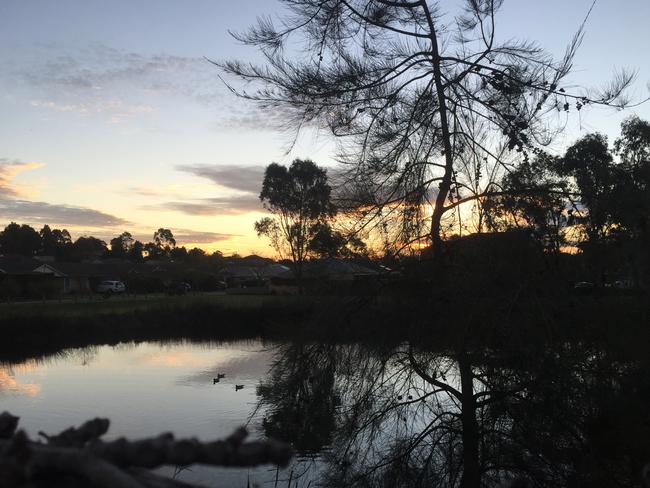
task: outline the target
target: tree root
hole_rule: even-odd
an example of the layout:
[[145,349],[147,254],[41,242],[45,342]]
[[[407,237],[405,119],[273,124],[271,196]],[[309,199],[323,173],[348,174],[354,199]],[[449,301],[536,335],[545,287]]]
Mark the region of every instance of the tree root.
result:
[[206,443],[195,439],[176,440],[170,432],[154,438],[132,441],[122,438],[107,443],[99,439],[110,428],[108,419],[93,419],[76,428],[72,427],[55,436],[39,433],[46,442],[32,442],[22,430],[16,431],[19,418],[5,412],[0,415],[0,488],[19,486],[89,486],[112,488],[177,488],[194,486],[154,474],[148,470],[165,465],[181,465],[202,464],[216,466],[249,467],[267,464],[286,466],[292,457],[292,449],[287,445],[273,440],[244,442],[248,434],[244,428],[239,429],[226,439]]

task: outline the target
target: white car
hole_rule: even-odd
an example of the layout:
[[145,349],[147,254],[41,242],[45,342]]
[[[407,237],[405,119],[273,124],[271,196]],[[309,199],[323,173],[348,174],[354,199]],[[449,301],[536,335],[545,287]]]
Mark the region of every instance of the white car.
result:
[[120,281],[102,281],[97,287],[97,292],[106,294],[119,293],[125,293],[126,287],[124,283]]

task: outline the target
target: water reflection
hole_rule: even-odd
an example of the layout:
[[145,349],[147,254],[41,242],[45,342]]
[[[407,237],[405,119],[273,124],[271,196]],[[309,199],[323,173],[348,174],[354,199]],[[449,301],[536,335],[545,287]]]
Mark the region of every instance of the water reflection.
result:
[[[180,341],[168,343],[135,343],[65,350],[53,355],[17,363],[0,364],[0,407],[22,416],[21,424],[34,436],[38,430],[54,432],[98,415],[112,418],[111,436],[145,437],[171,429],[179,436],[196,436],[205,440],[223,437],[239,425],[248,424],[256,434],[290,441],[299,453],[293,466],[281,473],[262,467],[252,470],[231,470],[194,467],[179,474],[179,479],[207,485],[245,486],[250,482],[283,486],[384,486],[501,487],[515,480],[522,486],[641,486],[640,473],[650,458],[650,358],[625,356],[602,345],[570,343],[478,350],[459,347],[423,350],[410,344],[383,348],[354,344],[265,343],[254,341],[196,343]],[[225,375],[217,384],[212,381],[220,374]]]
[[[34,397],[38,395],[41,388],[40,384],[22,382],[16,379],[16,371],[13,367],[9,366],[8,367],[0,366],[0,398],[5,395],[24,395],[30,397]],[[30,367],[29,363],[24,365],[18,366],[19,370],[28,371]]]
[[319,470],[320,483],[331,486],[443,486],[454,487],[505,486],[513,481],[523,486],[640,486],[642,468],[650,459],[650,381],[647,358],[623,359],[603,349],[582,344],[563,344],[556,347],[502,351],[423,351],[408,345],[389,350],[379,350],[357,345],[286,345],[279,346],[271,371],[258,389],[261,404],[268,410],[263,422],[265,434],[291,440],[302,454],[321,451],[328,466]]
[[[179,437],[197,437],[205,441],[226,437],[236,428],[249,422],[259,422],[258,417],[250,418],[256,404],[255,388],[269,368],[270,355],[260,341],[245,341],[198,343],[179,341],[171,343],[134,343],[69,350],[25,362],[0,364],[0,411],[7,410],[21,417],[21,424],[33,438],[39,430],[54,433],[98,415],[112,419],[108,439],[124,436],[131,438],[149,437],[171,430]],[[179,474],[177,479],[206,485],[245,486],[248,480],[262,482],[272,478],[275,473],[268,473],[267,468],[234,470],[193,466]],[[217,371],[226,375],[217,385],[212,383]],[[244,388],[236,391],[234,384],[243,384]],[[164,472],[173,475],[173,467]]]

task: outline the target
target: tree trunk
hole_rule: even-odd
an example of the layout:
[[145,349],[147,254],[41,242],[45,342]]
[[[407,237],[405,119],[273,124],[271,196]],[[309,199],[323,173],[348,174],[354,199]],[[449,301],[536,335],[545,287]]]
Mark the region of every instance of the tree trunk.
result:
[[476,416],[476,400],[474,396],[472,367],[466,354],[462,354],[458,360],[459,368],[461,379],[461,391],[462,395],[461,408],[462,435],[463,449],[463,471],[461,483],[461,488],[479,488],[481,483],[481,478],[479,458],[479,431]]

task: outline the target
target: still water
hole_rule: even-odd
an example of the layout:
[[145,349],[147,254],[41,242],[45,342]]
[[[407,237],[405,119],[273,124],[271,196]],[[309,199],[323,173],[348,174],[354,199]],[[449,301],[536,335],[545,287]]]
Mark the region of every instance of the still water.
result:
[[[251,438],[260,437],[259,423],[264,413],[257,408],[256,387],[268,372],[272,355],[269,346],[259,341],[238,341],[223,343],[195,344],[182,342],[172,343],[128,343],[115,346],[102,346],[65,350],[55,356],[14,364],[0,363],[0,411],[8,411],[21,417],[20,425],[35,439],[39,430],[52,434],[97,416],[112,419],[107,439],[125,436],[132,439],[157,435],[164,431],[172,431],[177,438],[194,437],[207,441],[225,437],[238,426],[247,425]],[[179,480],[209,485],[245,486],[250,478],[251,483],[275,480],[275,468],[239,469],[223,469],[204,467],[193,467],[176,475]],[[212,383],[219,373],[226,376],[216,384]],[[242,389],[235,390],[235,385],[245,385]]]
[[[477,476],[473,486],[502,487],[521,479],[524,486],[642,486],[641,475],[650,464],[650,358],[633,356],[583,341],[529,345],[522,349],[424,350],[410,344],[382,347],[359,344],[296,343],[249,340],[224,342],[166,342],[130,343],[63,350],[57,354],[16,363],[0,362],[0,409],[21,416],[21,425],[34,438],[38,432],[55,433],[99,415],[112,421],[108,439],[123,436],[134,439],[172,431],[177,438],[194,437],[207,441],[225,437],[240,425],[247,425],[252,438],[271,437],[292,443],[297,455],[293,463],[282,472],[268,466],[251,469],[229,469],[195,466],[177,473],[171,466],[162,473],[205,486],[270,486],[277,487],[342,486],[459,487],[471,469]],[[217,384],[212,381],[220,374],[226,375]]]

